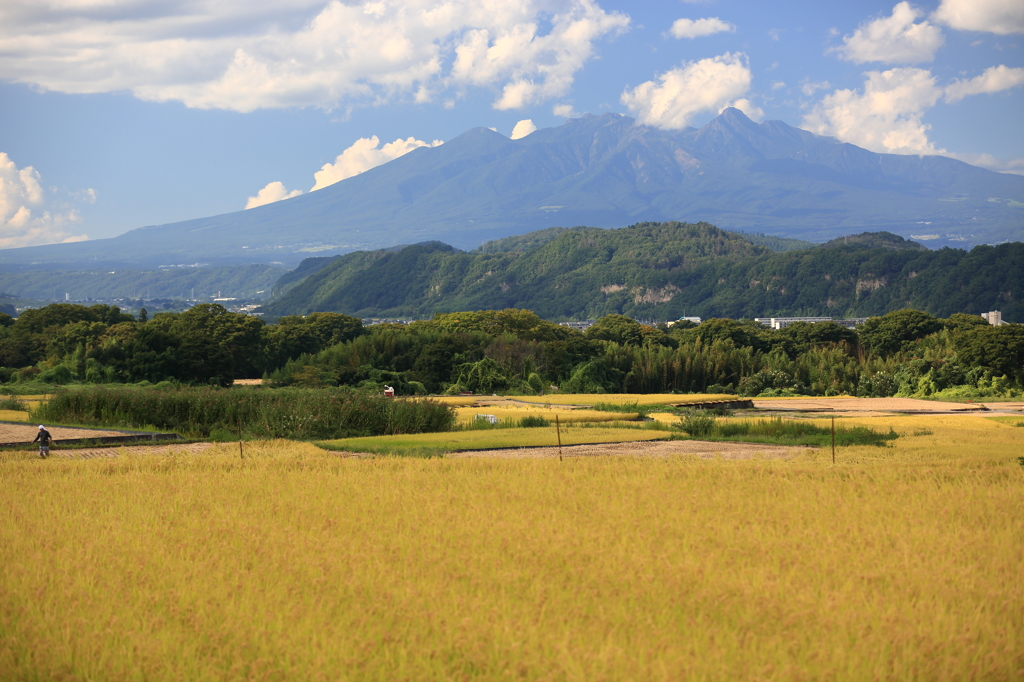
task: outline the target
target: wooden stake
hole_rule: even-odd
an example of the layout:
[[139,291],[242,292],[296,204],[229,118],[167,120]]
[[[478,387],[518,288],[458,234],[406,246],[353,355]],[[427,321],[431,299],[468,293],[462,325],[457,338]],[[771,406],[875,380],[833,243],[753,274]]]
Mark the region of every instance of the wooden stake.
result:
[[237,420],[239,440],[239,446],[240,458],[244,458],[243,452],[241,421],[239,416]]
[[560,461],[563,461],[562,454],[562,446],[560,436],[560,427],[557,412],[555,416],[556,424],[556,432],[558,440],[559,454]]
[[833,466],[835,463],[835,419],[834,414],[831,419],[831,427],[832,449],[832,460]]

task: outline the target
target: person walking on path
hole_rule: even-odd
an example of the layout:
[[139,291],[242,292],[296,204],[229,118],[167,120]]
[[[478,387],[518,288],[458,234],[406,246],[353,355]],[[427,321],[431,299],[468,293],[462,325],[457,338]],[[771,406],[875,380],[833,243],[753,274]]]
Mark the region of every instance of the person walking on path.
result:
[[52,436],[44,426],[40,424],[39,429],[36,437],[32,443],[39,442],[39,454],[41,458],[46,458],[49,454],[49,447]]

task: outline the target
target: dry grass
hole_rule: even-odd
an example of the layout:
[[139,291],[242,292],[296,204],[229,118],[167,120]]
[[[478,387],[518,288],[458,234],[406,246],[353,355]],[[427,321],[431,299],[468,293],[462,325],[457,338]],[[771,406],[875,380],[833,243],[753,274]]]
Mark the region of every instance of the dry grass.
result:
[[1024,429],[973,417],[913,417],[871,419],[870,426],[909,433],[892,448],[843,448],[834,468],[827,451],[813,451],[788,461],[613,457],[556,460],[343,459],[298,442],[247,444],[244,460],[231,445],[188,456],[133,456],[91,461],[33,460],[28,452],[0,454],[0,679],[73,680],[392,680],[517,678],[527,680],[911,680],[1024,678],[1024,469],[1015,462],[1024,445]]

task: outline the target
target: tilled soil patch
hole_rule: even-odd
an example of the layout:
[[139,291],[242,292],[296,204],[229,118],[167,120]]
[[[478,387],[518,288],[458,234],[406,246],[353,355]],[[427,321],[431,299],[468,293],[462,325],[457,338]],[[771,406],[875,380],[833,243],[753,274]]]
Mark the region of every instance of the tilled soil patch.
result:
[[[113,436],[125,436],[124,432],[105,430],[58,427],[46,427],[55,441],[67,439],[95,438]],[[27,424],[23,425],[13,424],[0,424],[0,443],[6,443],[31,442],[36,436],[38,432],[38,424]]]

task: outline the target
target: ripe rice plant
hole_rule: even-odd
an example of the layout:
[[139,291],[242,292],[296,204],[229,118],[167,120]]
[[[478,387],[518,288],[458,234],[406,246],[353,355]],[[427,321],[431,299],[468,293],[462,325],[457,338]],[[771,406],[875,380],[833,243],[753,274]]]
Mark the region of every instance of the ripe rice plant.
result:
[[446,431],[454,427],[455,413],[451,407],[429,400],[396,400],[348,389],[259,389],[237,388],[228,390],[213,388],[146,389],[99,386],[62,391],[31,412],[33,419],[48,422],[127,428],[153,427],[177,431],[191,437],[207,437],[214,431],[237,434],[239,421],[245,437],[305,439]]

